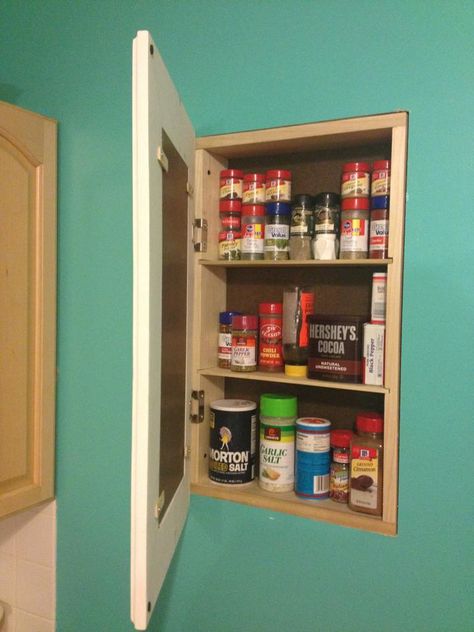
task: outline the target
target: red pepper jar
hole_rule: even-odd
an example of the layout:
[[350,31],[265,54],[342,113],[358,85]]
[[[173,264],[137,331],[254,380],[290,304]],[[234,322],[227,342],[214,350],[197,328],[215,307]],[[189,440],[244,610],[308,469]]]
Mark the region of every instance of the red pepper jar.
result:
[[282,303],[259,303],[259,343],[258,366],[259,370],[263,371],[274,372],[283,371],[284,365],[282,351],[282,317],[283,307]]

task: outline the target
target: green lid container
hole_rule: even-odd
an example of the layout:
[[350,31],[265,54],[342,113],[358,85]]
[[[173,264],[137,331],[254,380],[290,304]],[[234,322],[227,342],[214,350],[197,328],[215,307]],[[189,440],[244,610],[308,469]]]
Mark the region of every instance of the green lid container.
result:
[[260,416],[292,418],[297,416],[297,397],[292,395],[270,394],[262,394],[260,398]]

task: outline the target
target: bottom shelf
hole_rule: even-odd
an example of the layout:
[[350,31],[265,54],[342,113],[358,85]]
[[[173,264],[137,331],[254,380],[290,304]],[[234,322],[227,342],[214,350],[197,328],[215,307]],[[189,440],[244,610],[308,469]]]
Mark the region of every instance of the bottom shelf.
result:
[[321,500],[309,501],[298,498],[293,492],[277,493],[268,492],[260,488],[256,481],[247,486],[227,486],[214,483],[207,479],[191,485],[191,492],[196,494],[239,503],[251,506],[311,519],[328,522],[342,526],[360,529],[385,535],[396,535],[396,525],[385,522],[380,518],[354,512],[348,509],[347,505],[327,500]]

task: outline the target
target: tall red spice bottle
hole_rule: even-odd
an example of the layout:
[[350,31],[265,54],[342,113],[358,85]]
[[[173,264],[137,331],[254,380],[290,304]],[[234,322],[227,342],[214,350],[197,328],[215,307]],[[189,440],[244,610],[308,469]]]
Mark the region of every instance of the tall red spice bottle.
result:
[[282,338],[282,319],[283,307],[282,303],[259,303],[259,342],[258,369],[262,371],[275,372],[283,371]]

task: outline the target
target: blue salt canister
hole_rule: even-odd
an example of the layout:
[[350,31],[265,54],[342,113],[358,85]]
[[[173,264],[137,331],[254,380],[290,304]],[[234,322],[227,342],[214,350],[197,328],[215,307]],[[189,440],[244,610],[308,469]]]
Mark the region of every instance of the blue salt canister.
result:
[[309,499],[325,499],[329,497],[330,448],[330,436],[331,424],[330,420],[314,417],[304,417],[296,420],[296,454],[295,491],[298,496]]

